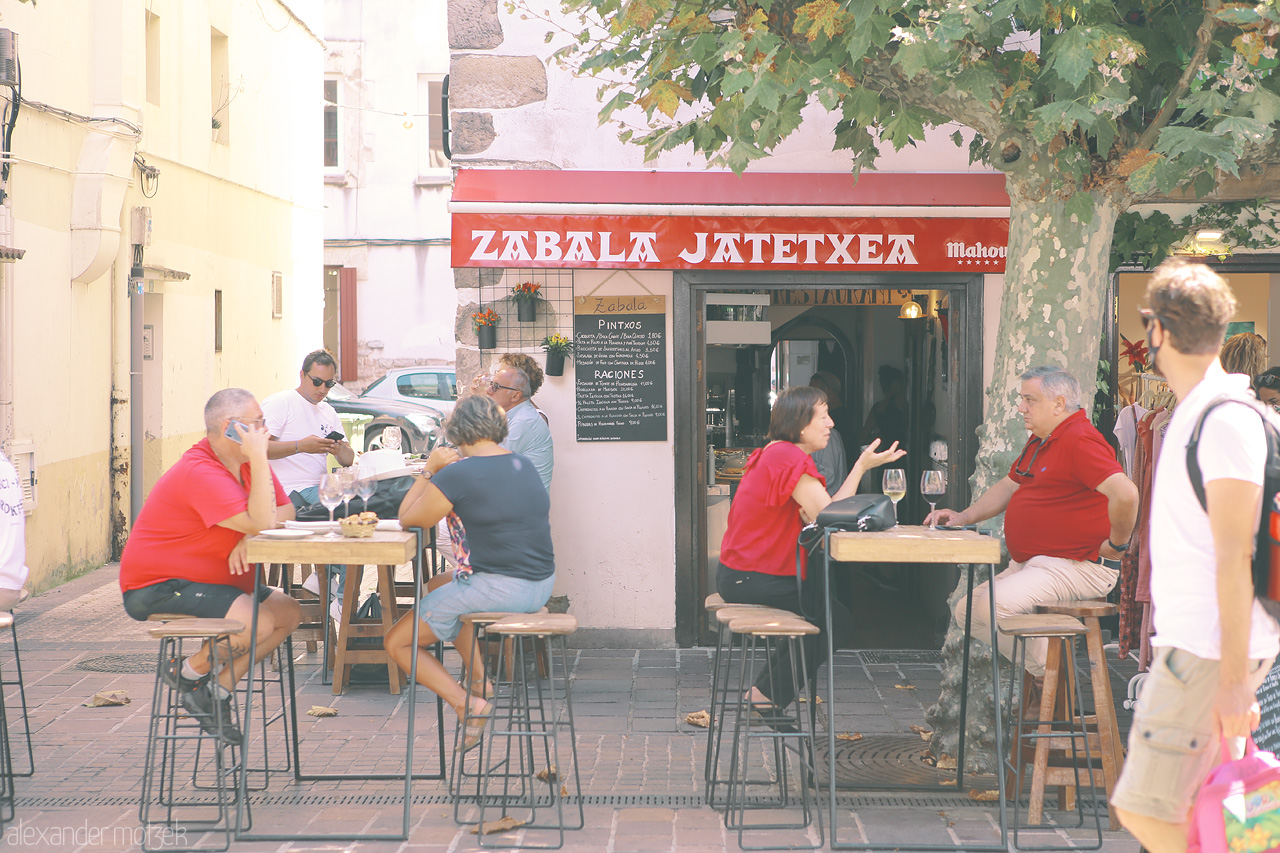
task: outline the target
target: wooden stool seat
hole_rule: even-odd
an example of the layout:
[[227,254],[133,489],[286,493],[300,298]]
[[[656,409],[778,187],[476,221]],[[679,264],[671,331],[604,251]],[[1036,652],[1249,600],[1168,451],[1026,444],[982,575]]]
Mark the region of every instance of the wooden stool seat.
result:
[[508,616],[491,624],[488,629],[491,633],[506,634],[516,636],[540,636],[567,635],[575,632],[578,625],[576,617],[570,614],[539,613]]
[[712,613],[724,607],[761,608],[769,607],[766,605],[735,603],[726,602],[719,593],[712,593],[705,598],[704,605],[704,610]]
[[[527,615],[516,613],[509,611],[479,611],[460,615],[460,621],[464,623],[492,623],[508,617]],[[542,614],[550,613],[544,605],[537,613]]]
[[750,616],[775,621],[782,621],[801,618],[794,613],[774,608],[752,605],[741,606],[737,605],[728,605],[713,612],[718,624],[726,626],[736,619]]
[[792,637],[819,634],[819,628],[791,613],[789,619],[781,619],[760,615],[746,615],[733,619],[730,623],[730,629],[733,633],[760,636],[773,636]]
[[159,639],[171,637],[214,637],[242,633],[245,629],[244,624],[236,620],[224,619],[187,618],[154,625],[148,628],[148,633],[153,637]]
[[1095,618],[1095,619],[1115,615],[1118,611],[1117,607],[1109,602],[1098,600],[1081,600],[1038,605],[1037,609],[1039,613],[1066,615],[1080,619]]
[[198,618],[188,614],[172,613],[166,613],[163,612],[150,614],[145,621],[152,622],[166,622],[187,619]]
[[[1047,614],[1064,614],[1081,619],[1086,628],[1086,646],[1090,667],[1090,674],[1095,714],[1084,716],[1084,725],[1091,736],[1090,741],[1091,749],[1096,735],[1103,778],[1103,788],[1108,800],[1109,824],[1111,829],[1118,830],[1120,826],[1115,807],[1110,804],[1110,795],[1123,767],[1124,759],[1124,742],[1119,732],[1115,705],[1099,620],[1117,613],[1116,605],[1100,600],[1078,600],[1041,605],[1038,609]],[[1073,804],[1075,797],[1075,778],[1062,782],[1048,781],[1062,788],[1060,799]]]
[[1027,638],[1040,637],[1058,638],[1086,635],[1086,629],[1083,623],[1078,619],[1070,616],[1050,614],[1025,614],[998,619],[999,632],[1010,636]]

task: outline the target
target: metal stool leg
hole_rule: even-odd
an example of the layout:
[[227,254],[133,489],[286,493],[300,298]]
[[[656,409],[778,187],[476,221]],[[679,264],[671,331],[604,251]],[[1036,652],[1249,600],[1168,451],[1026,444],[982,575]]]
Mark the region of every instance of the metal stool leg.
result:
[[13,649],[15,678],[11,679],[0,677],[0,694],[6,687],[16,685],[18,689],[26,748],[27,760],[25,769],[13,771],[13,775],[21,777],[31,777],[34,773],[34,757],[28,705],[26,696],[21,663],[20,649],[17,631],[17,620],[12,610],[8,614],[14,618],[9,624]]

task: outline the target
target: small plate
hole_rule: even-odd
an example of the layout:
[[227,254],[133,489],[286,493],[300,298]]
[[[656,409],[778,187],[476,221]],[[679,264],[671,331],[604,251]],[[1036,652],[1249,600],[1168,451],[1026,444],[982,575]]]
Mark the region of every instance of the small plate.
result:
[[312,536],[314,532],[313,530],[281,529],[270,529],[261,531],[259,535],[270,538],[292,540],[306,538]]
[[285,528],[294,531],[305,531],[309,533],[316,532],[326,532],[338,529],[339,522],[319,521],[301,521],[289,520],[283,522]]

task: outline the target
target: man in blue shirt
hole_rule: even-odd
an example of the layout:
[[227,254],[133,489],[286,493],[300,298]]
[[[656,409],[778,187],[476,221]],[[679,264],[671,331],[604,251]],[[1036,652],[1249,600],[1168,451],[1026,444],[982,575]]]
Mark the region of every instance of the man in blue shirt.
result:
[[548,425],[531,402],[533,382],[525,369],[505,364],[497,370],[484,391],[506,412],[509,429],[508,436],[500,446],[526,457],[533,463],[545,488],[549,491],[553,467],[553,444]]

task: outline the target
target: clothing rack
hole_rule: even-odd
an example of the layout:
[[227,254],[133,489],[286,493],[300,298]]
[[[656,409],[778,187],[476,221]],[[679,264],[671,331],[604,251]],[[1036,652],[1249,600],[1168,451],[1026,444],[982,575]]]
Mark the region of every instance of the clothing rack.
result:
[[1138,374],[1140,392],[1136,402],[1145,409],[1149,410],[1158,408],[1162,405],[1168,406],[1172,401],[1173,396],[1166,380],[1162,377],[1148,373]]

